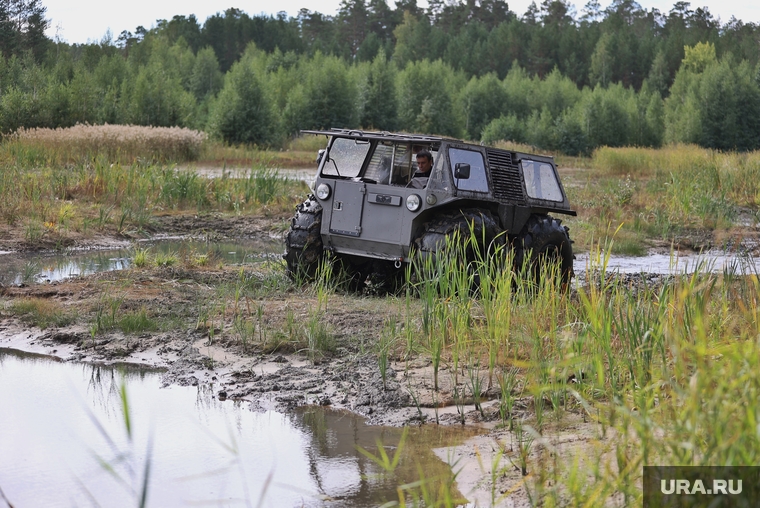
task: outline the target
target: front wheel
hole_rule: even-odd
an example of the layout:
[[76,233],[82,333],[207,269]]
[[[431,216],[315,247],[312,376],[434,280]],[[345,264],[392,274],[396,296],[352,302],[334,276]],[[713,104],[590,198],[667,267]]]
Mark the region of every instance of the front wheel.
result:
[[558,265],[562,285],[568,284],[574,274],[573,267],[574,257],[568,227],[561,225],[561,221],[548,215],[533,215],[528,221],[514,241],[515,249],[515,266],[519,271],[525,266],[530,269],[536,282],[540,282],[540,273],[553,263]]
[[304,277],[310,280],[315,275],[323,255],[323,245],[321,235],[321,228],[322,208],[314,196],[310,196],[307,200],[297,207],[295,216],[291,219],[291,225],[285,238],[285,252],[282,257],[286,260],[288,276],[295,280]]

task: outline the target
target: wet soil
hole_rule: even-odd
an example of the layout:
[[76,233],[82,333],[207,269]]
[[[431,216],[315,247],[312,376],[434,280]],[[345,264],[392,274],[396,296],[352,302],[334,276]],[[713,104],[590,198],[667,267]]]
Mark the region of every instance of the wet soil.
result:
[[[272,283],[263,269],[254,265],[224,265],[190,266],[182,263],[169,267],[135,268],[123,271],[99,273],[56,282],[0,287],[0,346],[45,354],[72,361],[138,364],[164,368],[163,384],[194,385],[214,381],[217,399],[244,399],[263,409],[287,410],[309,404],[344,408],[367,417],[369,423],[396,426],[430,424],[458,425],[477,424],[489,431],[463,445],[441,452],[441,457],[457,466],[459,491],[479,505],[489,505],[496,496],[498,506],[528,506],[519,468],[507,460],[512,434],[500,427],[496,388],[484,380],[484,401],[479,411],[470,399],[454,403],[454,380],[465,382],[444,365],[439,374],[440,390],[433,390],[430,360],[392,356],[385,378],[381,375],[375,348],[388,316],[396,314],[405,303],[391,297],[333,295],[319,321],[336,339],[329,352],[310,354],[304,343],[287,335],[295,327],[307,328],[319,303],[313,290],[270,290]],[[233,216],[218,214],[156,216],[150,234],[202,238],[212,241],[281,237],[291,214],[267,213],[254,216]],[[144,310],[159,323],[158,330],[130,335],[117,329],[93,330],[98,315],[109,313],[109,302],[119,300],[119,315]],[[542,448],[571,454],[591,439],[597,429],[570,409],[553,441]],[[37,327],[34,319],[12,310],[15,302],[39,301],[59,314],[71,317],[70,323]],[[79,248],[111,247],[130,243],[131,238],[120,236],[71,236],[67,244]],[[37,250],[48,245],[25,243],[23,231],[0,229],[0,251]],[[223,287],[229,292],[243,277],[258,295],[221,306]],[[236,313],[254,324],[246,341],[234,330],[232,316]],[[528,398],[515,401],[516,415],[530,413],[532,401]],[[502,452],[503,474],[491,475],[491,459]],[[687,249],[705,241],[684,242],[683,249]],[[539,442],[532,453],[542,453]],[[201,320],[204,311],[212,317]],[[704,231],[694,238],[711,234]]]

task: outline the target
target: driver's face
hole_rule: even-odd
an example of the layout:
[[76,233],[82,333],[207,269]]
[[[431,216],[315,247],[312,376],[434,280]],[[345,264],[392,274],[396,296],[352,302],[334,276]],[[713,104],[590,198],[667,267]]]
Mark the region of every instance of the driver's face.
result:
[[432,167],[432,162],[426,157],[417,157],[416,160],[418,167],[419,171],[423,173],[429,173]]

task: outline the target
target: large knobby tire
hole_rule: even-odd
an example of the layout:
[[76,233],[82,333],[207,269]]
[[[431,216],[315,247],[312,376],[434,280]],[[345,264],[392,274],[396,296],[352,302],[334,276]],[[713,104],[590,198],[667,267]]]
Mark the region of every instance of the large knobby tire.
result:
[[[436,271],[435,264],[431,266],[427,261],[431,256],[435,257],[444,251],[447,245],[457,248],[462,248],[458,255],[469,275],[471,282],[470,291],[476,291],[480,283],[477,269],[474,265],[474,261],[486,259],[487,252],[492,249],[500,238],[501,229],[491,213],[487,210],[471,209],[445,211],[425,224],[422,233],[415,240],[414,245],[416,250],[415,269],[414,278],[418,280],[437,277],[438,273],[433,273],[430,268]],[[469,241],[471,235],[475,238],[476,242]],[[458,241],[458,245],[453,244]]]
[[291,225],[285,238],[285,252],[283,256],[286,262],[288,275],[295,280],[302,278],[313,278],[316,273],[324,252],[321,234],[321,228],[322,208],[314,196],[310,196],[307,200],[297,206],[295,215],[291,220]]
[[561,221],[548,215],[532,215],[515,240],[515,266],[519,271],[526,263],[537,283],[542,267],[548,263],[559,263],[562,284],[566,285],[574,275],[572,242],[569,236],[569,228],[561,225]]

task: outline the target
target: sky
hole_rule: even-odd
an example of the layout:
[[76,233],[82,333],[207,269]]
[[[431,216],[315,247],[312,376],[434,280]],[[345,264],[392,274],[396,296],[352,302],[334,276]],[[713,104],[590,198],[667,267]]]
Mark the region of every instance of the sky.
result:
[[[290,16],[295,16],[301,7],[333,16],[338,10],[341,0],[282,0],[265,2],[261,0],[247,1],[211,2],[207,0],[131,0],[124,2],[104,2],[100,0],[41,0],[47,10],[47,17],[50,21],[50,27],[47,32],[48,36],[72,43],[100,42],[110,29],[113,39],[124,30],[134,31],[139,24],[149,29],[154,26],[157,19],[170,19],[175,15],[195,15],[201,24],[210,16],[229,7],[236,7],[251,15],[263,14],[272,15],[284,10]],[[745,22],[760,22],[760,2],[744,0],[692,0],[690,8],[707,7],[713,16],[725,23],[733,16]],[[639,5],[647,9],[657,8],[664,13],[670,11],[676,0],[638,0]],[[531,0],[507,0],[511,10],[522,16]],[[570,1],[580,13],[587,0]],[[427,0],[418,0],[418,6],[427,7]],[[606,7],[612,2],[600,0],[601,7]],[[395,6],[393,0],[386,0],[390,6]]]

